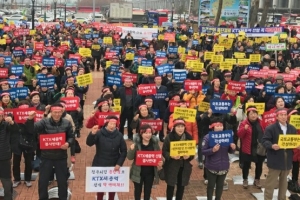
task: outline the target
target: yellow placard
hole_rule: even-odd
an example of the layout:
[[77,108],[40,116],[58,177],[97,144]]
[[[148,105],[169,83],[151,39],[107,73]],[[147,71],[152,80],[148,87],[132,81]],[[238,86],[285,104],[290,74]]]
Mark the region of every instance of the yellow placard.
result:
[[186,35],[181,35],[180,38],[182,41],[186,41],[188,39]]
[[195,122],[196,118],[196,113],[197,113],[196,109],[186,108],[175,107],[174,110],[174,112],[173,119],[182,118],[186,121],[189,122]]
[[0,39],[0,43],[1,45],[5,45],[6,43],[6,39]]
[[211,59],[212,63],[220,64],[219,63],[223,62],[224,58],[223,55],[215,55],[212,57],[212,61]]
[[228,63],[232,63],[230,64],[235,65],[237,63],[236,59],[230,58],[225,58],[225,62]]
[[221,62],[220,65],[220,70],[227,70],[231,71],[233,67],[233,64],[229,62]]
[[224,46],[220,46],[214,45],[214,49],[213,47],[214,52],[223,52],[224,50]]
[[189,140],[185,141],[175,141],[170,142],[170,156],[194,156],[196,153],[196,141],[194,140]]
[[[188,56],[193,56],[192,51],[193,50],[189,50],[188,52]],[[193,52],[197,55],[195,56],[198,56],[198,52],[196,51]]]
[[238,65],[250,65],[250,59],[238,59]]
[[121,98],[116,98],[112,100],[114,101],[113,102],[114,106],[121,106],[120,99]]
[[125,56],[126,60],[134,60],[134,53],[126,53],[126,58]]
[[186,61],[186,67],[187,69],[191,69],[192,67],[193,62],[195,62],[195,60],[189,60],[191,59],[187,60]]
[[69,46],[69,41],[61,41],[60,44],[63,45]]
[[90,57],[91,57],[91,49],[89,48],[79,48],[79,53],[81,56]]
[[289,123],[294,126],[295,126],[295,127],[298,131],[300,128],[300,116],[298,115],[291,115],[290,118]]
[[237,36],[234,34],[228,34],[228,38],[231,39],[233,39]]
[[30,30],[30,35],[35,35],[36,34],[36,30]]
[[188,54],[181,54],[181,59],[180,60],[184,62],[185,62],[187,55]]
[[100,50],[101,46],[98,44],[93,44],[91,47],[91,49],[96,50]]
[[300,135],[298,134],[285,134],[287,135],[280,134],[279,136],[278,143],[279,147],[283,149],[292,149],[296,148],[300,146]]
[[82,86],[86,86],[92,84],[93,82],[92,74],[91,73],[87,73],[87,74],[80,75],[76,77],[77,84],[79,87]]
[[203,112],[207,112],[210,107],[210,103],[206,102],[204,102],[202,101],[198,106],[198,111]]
[[250,58],[249,56],[250,62],[260,62],[261,60],[261,55],[259,54],[250,54]]
[[297,38],[290,38],[289,41],[291,43],[296,43],[297,42]]
[[262,115],[265,111],[265,103],[246,103],[246,108],[245,106],[246,110],[249,106],[255,106],[257,109],[259,115]]
[[178,54],[185,54],[186,50],[186,48],[179,46],[178,49]]
[[0,24],[0,29],[3,29],[4,25],[5,24]]
[[241,36],[245,36],[246,35],[244,31],[240,31],[238,35]]
[[158,28],[158,26],[157,25],[153,25],[153,28]]
[[103,39],[103,43],[106,44],[112,44],[112,37],[104,37]]
[[138,69],[138,73],[142,74],[146,74],[151,75],[153,74],[153,67],[152,66],[148,67],[150,66],[139,66]]
[[287,34],[280,34],[279,38],[280,36],[280,39],[287,39]]
[[121,113],[121,106],[115,106],[117,105],[111,107],[113,111],[113,112],[117,112]]
[[235,58],[241,59],[245,58],[245,53],[241,53],[235,52],[234,54]]
[[165,35],[162,34],[158,35],[158,40],[164,40],[164,36]]
[[112,65],[112,61],[106,61],[106,68],[111,66]]
[[190,71],[195,72],[202,72],[204,67],[204,63],[200,63],[200,61],[196,60],[194,62],[193,61],[191,65],[192,70]]
[[143,28],[148,28],[148,26],[147,25],[143,25]]
[[271,39],[271,43],[274,44],[278,44],[279,43],[279,39],[278,36],[272,36]]
[[204,60],[212,60],[212,59],[215,54],[214,52],[205,52],[204,56]]

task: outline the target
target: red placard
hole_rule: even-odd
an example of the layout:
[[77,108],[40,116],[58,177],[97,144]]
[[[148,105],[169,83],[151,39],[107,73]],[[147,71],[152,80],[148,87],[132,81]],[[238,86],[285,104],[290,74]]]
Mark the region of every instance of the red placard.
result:
[[42,56],[33,55],[32,59],[37,61],[38,63],[42,63]]
[[5,116],[10,115],[14,115],[14,109],[4,109],[4,114]]
[[55,65],[61,67],[63,67],[64,63],[63,59],[59,58],[56,58],[55,61]]
[[[284,73],[280,74],[282,77],[283,77],[284,81],[290,80],[291,81],[295,81],[296,80],[296,76],[298,76],[292,73],[290,74],[289,74]],[[275,79],[277,75],[279,75],[279,74],[276,74],[274,76]]]
[[37,50],[43,50],[44,48],[44,42],[35,42],[34,48]]
[[81,39],[75,38],[74,41],[76,45],[80,45],[81,43]]
[[7,78],[8,76],[8,68],[0,68],[0,78]]
[[198,91],[202,91],[202,81],[200,80],[187,80],[184,82],[184,86],[185,90],[189,91],[192,90]]
[[159,131],[162,130],[163,124],[163,120],[146,120],[142,119],[141,122],[141,126],[145,124],[147,124],[151,126],[155,131]]
[[168,60],[167,59],[166,57],[159,57],[155,59],[155,65],[158,66],[162,65],[163,62]]
[[268,71],[261,71],[263,70],[258,71],[254,70],[250,70],[248,73],[249,78],[250,77],[259,78],[266,78],[268,75],[269,74]]
[[105,55],[105,59],[112,59],[113,56],[117,54],[116,52],[106,52]]
[[189,60],[197,60],[199,58],[195,56],[186,56],[186,61]]
[[123,83],[126,78],[127,78],[131,79],[133,83],[136,83],[137,81],[137,74],[126,73],[122,73],[124,74],[121,74],[121,79]]
[[119,119],[117,124],[119,124],[120,117],[120,113],[118,112],[99,112],[98,117],[98,124],[99,126],[103,126],[105,122],[105,120],[107,116],[111,116],[111,115],[115,116]]
[[76,111],[79,106],[79,98],[77,97],[64,97],[62,98],[61,99],[61,100],[66,102],[65,106],[65,110],[68,111]]
[[267,111],[269,112],[265,112],[263,115],[262,119],[262,123],[265,128],[269,125],[270,125],[276,122],[276,113],[273,111]]
[[86,46],[87,47],[91,47],[92,45],[92,41],[88,40],[87,39]]
[[138,52],[138,56],[139,55],[144,57],[146,54],[146,50],[139,50]]
[[157,93],[156,89],[156,85],[154,84],[140,84],[138,87],[138,94],[144,96],[152,95]]
[[29,112],[34,111],[36,111],[36,108],[35,107],[32,107],[28,108],[20,109],[18,108],[14,109],[13,114],[14,112],[14,119],[15,123],[19,123],[20,124],[25,123],[28,118],[29,114]]
[[69,55],[69,59],[77,59],[78,61],[79,64],[81,60],[81,56],[80,55],[70,54]]
[[241,92],[245,91],[246,83],[247,82],[245,82],[229,81],[227,86],[227,90],[235,91],[237,92]]
[[66,134],[64,133],[56,133],[52,134],[40,134],[39,136],[40,148],[41,150],[52,149],[61,149],[61,146],[65,144],[66,142]]
[[174,112],[174,107],[179,107],[180,106],[180,102],[174,100],[170,100],[169,103],[170,112]]
[[175,33],[164,33],[164,40],[169,41],[175,40]]
[[137,151],[136,154],[136,161],[135,159],[136,165],[141,166],[158,166],[158,164],[161,160],[162,162],[162,151]]
[[44,111],[36,110],[35,121],[36,122],[41,120],[42,118],[43,120],[44,115]]

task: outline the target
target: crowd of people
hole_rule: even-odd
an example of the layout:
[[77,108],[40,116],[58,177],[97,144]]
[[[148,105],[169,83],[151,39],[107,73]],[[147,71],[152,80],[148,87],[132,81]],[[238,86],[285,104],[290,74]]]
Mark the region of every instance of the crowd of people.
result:
[[[174,142],[183,142],[196,141],[198,167],[203,170],[204,182],[207,186],[207,200],[221,200],[223,189],[227,184],[225,179],[230,167],[228,154],[239,150],[240,162],[244,189],[249,187],[248,178],[251,162],[255,162],[255,179],[253,185],[258,188],[263,187],[260,181],[263,163],[266,158],[269,170],[265,186],[265,200],[273,200],[273,192],[279,176],[279,200],[285,199],[287,188],[296,191],[300,191],[298,183],[300,154],[300,147],[284,147],[279,145],[279,137],[298,134],[299,128],[297,118],[300,113],[300,69],[298,38],[284,36],[284,33],[270,37],[254,38],[249,37],[242,31],[236,34],[199,33],[184,25],[177,27],[160,28],[151,41],[145,39],[137,40],[129,33],[125,36],[113,25],[106,28],[93,24],[65,23],[61,22],[37,27],[31,31],[25,26],[2,24],[0,51],[0,108],[1,133],[0,138],[0,177],[4,190],[4,200],[12,200],[12,187],[17,187],[21,184],[20,169],[22,154],[25,161],[25,185],[31,187],[32,170],[39,171],[39,200],[48,200],[48,184],[53,180],[56,173],[59,199],[66,200],[68,196],[68,179],[70,175],[69,169],[76,160],[75,153],[81,150],[76,138],[82,137],[81,130],[85,125],[90,132],[84,135],[88,146],[96,145],[96,152],[92,163],[93,167],[113,167],[117,172],[127,159],[132,161],[130,177],[134,184],[134,198],[140,200],[143,192],[143,200],[150,200],[152,186],[162,180],[167,183],[166,194],[167,200],[171,200],[175,194],[176,200],[183,199],[185,186],[189,184],[194,156],[190,154],[174,155],[172,148]],[[86,113],[87,119],[84,125],[84,103],[90,85],[82,83],[81,78],[96,70],[104,72],[103,86],[92,113]],[[161,151],[163,159],[154,166],[141,166],[136,163],[136,151]],[[265,47],[274,40],[287,46],[280,50],[270,50]],[[196,113],[193,117],[183,114],[178,114],[178,110],[189,111]],[[292,180],[288,183],[286,178],[292,168]],[[96,198],[102,200],[105,193],[99,192]],[[113,200],[116,193],[110,192],[108,200]],[[223,138],[214,142],[213,134]],[[231,138],[225,143],[224,136]],[[128,147],[125,140],[130,140]],[[290,123],[291,118],[297,121]]]

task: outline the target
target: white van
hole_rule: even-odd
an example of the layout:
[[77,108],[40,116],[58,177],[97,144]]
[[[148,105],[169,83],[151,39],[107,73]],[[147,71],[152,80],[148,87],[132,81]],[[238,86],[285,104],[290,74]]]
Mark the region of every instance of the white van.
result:
[[[99,22],[105,20],[105,18],[103,14],[99,13],[95,13],[95,22]],[[92,22],[93,17],[93,13],[90,13],[89,18]]]
[[300,25],[300,17],[296,17],[296,21],[297,25]]

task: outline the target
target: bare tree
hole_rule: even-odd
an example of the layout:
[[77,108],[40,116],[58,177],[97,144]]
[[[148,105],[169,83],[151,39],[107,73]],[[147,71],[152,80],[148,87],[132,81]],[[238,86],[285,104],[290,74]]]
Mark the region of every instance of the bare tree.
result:
[[269,7],[271,7],[272,0],[265,0],[265,4],[264,4],[262,16],[260,22],[259,21],[260,27],[264,27],[266,22],[268,13]]
[[252,0],[251,3],[250,18],[249,23],[249,27],[252,28],[254,27],[255,23],[257,20],[257,16],[259,8],[259,0]]
[[219,22],[221,15],[223,4],[223,0],[219,0],[219,4],[217,13],[215,17],[215,21],[214,25],[216,28],[219,24]]

